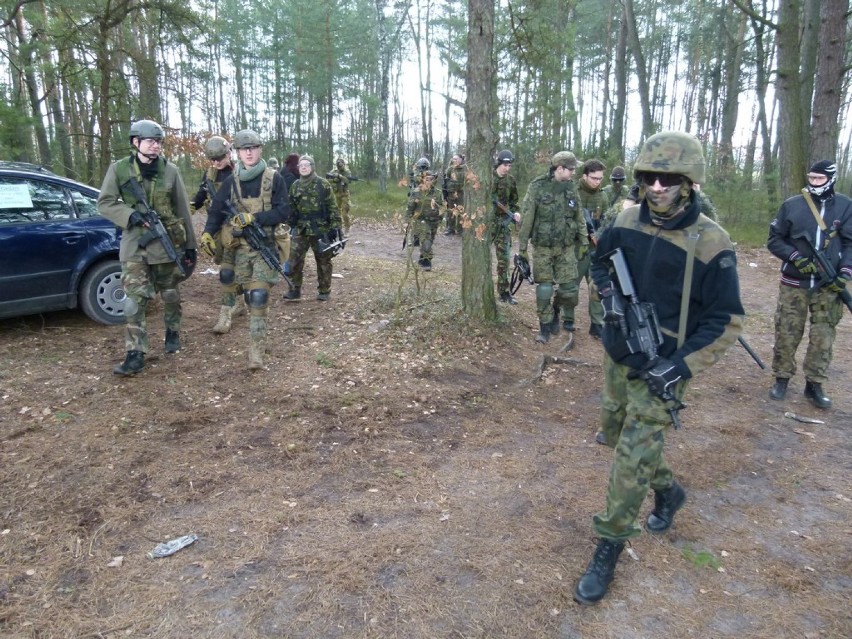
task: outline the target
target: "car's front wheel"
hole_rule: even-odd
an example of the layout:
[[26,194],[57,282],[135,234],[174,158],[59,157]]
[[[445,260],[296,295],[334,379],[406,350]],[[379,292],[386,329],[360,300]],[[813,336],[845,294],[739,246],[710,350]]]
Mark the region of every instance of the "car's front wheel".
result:
[[79,293],[80,306],[84,313],[91,319],[102,324],[114,325],[124,323],[124,303],[126,296],[121,281],[121,266],[119,260],[109,260],[97,264],[90,269],[83,278]]

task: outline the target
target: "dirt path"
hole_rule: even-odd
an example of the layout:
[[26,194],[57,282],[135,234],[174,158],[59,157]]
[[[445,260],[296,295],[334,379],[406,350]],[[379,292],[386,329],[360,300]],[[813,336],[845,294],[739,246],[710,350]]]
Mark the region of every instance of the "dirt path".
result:
[[[682,430],[668,436],[667,456],[690,498],[669,535],[638,538],[619,564],[610,596],[596,608],[579,608],[570,596],[594,546],[590,518],[603,504],[611,453],[594,442],[601,384],[600,345],[587,336],[583,313],[569,364],[549,366],[540,381],[531,381],[544,353],[555,353],[563,343],[536,346],[533,287],[524,285],[499,332],[470,327],[456,310],[461,240],[438,236],[434,271],[419,277],[419,299],[410,276],[397,299],[403,268],[399,230],[361,224],[336,262],[331,303],[313,301],[314,271],[307,275],[305,302],[286,304],[274,290],[269,371],[252,375],[246,371],[247,329],[243,318],[229,336],[213,337],[218,282],[205,263],[185,287],[184,350],[175,357],[162,355],[162,319],[151,315],[152,348],[147,371],[135,380],[116,379],[109,371],[122,356],[121,329],[96,326],[75,312],[0,321],[0,634],[4,637],[305,637],[517,638],[852,637],[849,423],[852,412],[852,322],[847,314],[840,327],[829,387],[836,408],[821,413],[804,402],[800,376],[783,405],[767,400],[770,373],[760,371],[740,347],[692,385]],[[770,363],[777,263],[765,250],[748,250],[739,256],[749,342]],[[158,542],[191,532],[200,541],[169,558],[150,561],[145,555]],[[786,411],[826,422],[812,425],[783,417]]]

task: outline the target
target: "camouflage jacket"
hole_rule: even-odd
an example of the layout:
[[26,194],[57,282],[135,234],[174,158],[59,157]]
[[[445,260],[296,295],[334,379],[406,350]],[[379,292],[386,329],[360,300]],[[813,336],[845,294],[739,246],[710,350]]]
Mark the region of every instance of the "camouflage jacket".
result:
[[586,231],[586,225],[578,201],[573,181],[558,183],[549,173],[536,178],[530,183],[521,207],[520,248],[525,250],[529,241],[536,247],[555,248],[568,248],[577,244],[587,245],[589,241]]
[[342,225],[342,221],[331,185],[328,181],[313,173],[307,177],[301,177],[293,183],[290,189],[290,197],[293,203],[294,215],[291,225],[299,236],[318,236],[327,234],[331,229],[339,229]]
[[128,229],[129,218],[134,211],[145,212],[146,208],[136,197],[128,186],[128,180],[135,179],[141,184],[149,205],[156,210],[176,249],[180,250],[197,248],[186,191],[177,167],[161,157],[158,161],[156,177],[150,180],[141,178],[135,154],[111,164],[103,181],[97,203],[99,213],[123,230],[120,246],[120,261],[143,261],[149,264],[163,264],[171,261],[159,241],[152,242],[143,249],[138,244],[141,236],[148,230],[138,226]]
[[[492,205],[494,198],[508,209],[512,213],[517,212],[519,197],[515,178],[510,172],[501,178],[494,170],[492,177],[493,179],[492,194]],[[507,214],[495,204],[492,207],[492,221],[500,223]]]
[[425,183],[408,198],[407,207],[407,217],[416,216],[416,219],[428,221],[433,221],[438,220],[441,216],[440,208],[443,203],[443,199],[441,190],[435,181],[430,188],[426,188]]
[[577,193],[581,209],[587,210],[593,222],[594,228],[597,230],[601,225],[604,214],[609,207],[609,202],[607,194],[600,188],[593,189],[588,186],[582,178],[578,182]]

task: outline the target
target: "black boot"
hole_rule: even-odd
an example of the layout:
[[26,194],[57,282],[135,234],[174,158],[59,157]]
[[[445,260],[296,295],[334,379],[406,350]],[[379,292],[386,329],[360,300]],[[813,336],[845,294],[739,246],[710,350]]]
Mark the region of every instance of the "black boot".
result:
[[602,335],[602,326],[599,324],[591,323],[589,330],[589,335],[595,339],[600,340]]
[[509,291],[505,291],[501,293],[499,297],[500,301],[511,305],[516,305],[517,302]]
[[540,331],[538,335],[535,340],[538,343],[547,343],[550,338],[550,323],[545,323],[540,321]]
[[589,605],[596,603],[604,597],[613,578],[616,564],[620,555],[624,548],[624,542],[616,542],[605,539],[600,539],[592,559],[587,568],[575,587],[574,598],[578,603]]
[[165,353],[175,353],[179,351],[181,347],[179,333],[170,329],[166,329],[165,342]]
[[292,287],[288,292],[284,294],[283,299],[286,301],[295,301],[300,299],[301,295],[301,287]]
[[134,350],[126,352],[126,357],[123,363],[115,366],[113,370],[114,374],[124,376],[131,376],[141,372],[144,368],[144,352]]
[[649,532],[656,534],[662,533],[666,531],[670,528],[676,513],[686,502],[686,494],[683,488],[675,481],[671,487],[663,491],[655,491],[655,506],[652,512],[648,517],[646,522],[646,526]]
[[789,380],[790,379],[778,377],[770,390],[769,395],[772,400],[781,400],[785,399]]
[[554,305],[553,309],[554,313],[553,318],[550,324],[550,334],[554,336],[559,335],[560,329],[560,308]]
[[575,330],[575,325],[573,320],[565,319],[563,322],[563,329],[568,332],[574,332]]
[[804,393],[805,396],[816,408],[827,409],[832,406],[832,401],[824,394],[821,383],[809,381],[807,381]]

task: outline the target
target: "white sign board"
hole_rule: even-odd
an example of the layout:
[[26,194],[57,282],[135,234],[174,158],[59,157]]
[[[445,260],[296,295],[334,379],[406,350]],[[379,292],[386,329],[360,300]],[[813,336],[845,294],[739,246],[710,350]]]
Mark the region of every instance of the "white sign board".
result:
[[34,208],[30,195],[29,186],[26,184],[0,184],[0,203],[2,203],[2,208],[9,209],[30,209]]

